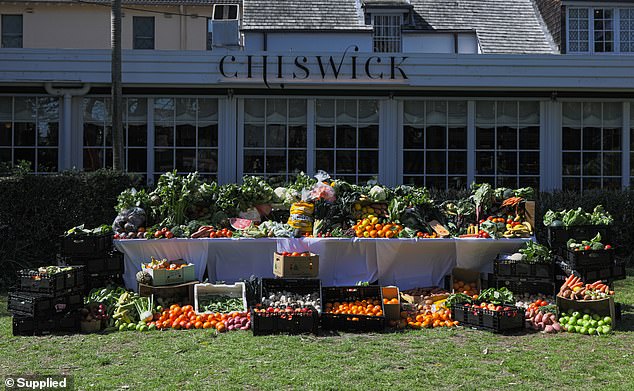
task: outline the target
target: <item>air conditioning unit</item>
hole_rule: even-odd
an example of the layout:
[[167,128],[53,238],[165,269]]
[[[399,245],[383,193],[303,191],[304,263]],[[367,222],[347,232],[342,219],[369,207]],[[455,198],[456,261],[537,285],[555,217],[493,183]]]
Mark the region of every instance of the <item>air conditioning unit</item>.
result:
[[212,22],[213,46],[218,47],[239,46],[240,42],[239,20],[213,20]]

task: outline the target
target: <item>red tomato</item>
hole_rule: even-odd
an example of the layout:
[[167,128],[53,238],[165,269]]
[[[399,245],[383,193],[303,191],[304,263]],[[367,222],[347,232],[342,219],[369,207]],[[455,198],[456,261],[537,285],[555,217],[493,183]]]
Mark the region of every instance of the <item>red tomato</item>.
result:
[[160,231],[156,231],[154,234],[155,239],[156,238],[160,238],[162,235],[162,231],[158,230]]
[[169,239],[173,238],[174,236],[174,234],[170,231],[166,231],[165,234],[166,238]]
[[294,252],[290,255],[294,257],[300,256],[300,253],[296,252]]

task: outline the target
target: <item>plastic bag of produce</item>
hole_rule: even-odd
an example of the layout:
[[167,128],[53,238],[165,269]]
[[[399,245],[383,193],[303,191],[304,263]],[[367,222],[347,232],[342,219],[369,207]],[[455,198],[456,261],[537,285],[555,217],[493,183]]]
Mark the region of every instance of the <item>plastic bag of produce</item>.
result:
[[288,220],[288,224],[293,228],[302,230],[304,232],[311,232],[313,227],[313,222],[314,204],[307,202],[298,202],[293,204],[290,209],[290,216]]

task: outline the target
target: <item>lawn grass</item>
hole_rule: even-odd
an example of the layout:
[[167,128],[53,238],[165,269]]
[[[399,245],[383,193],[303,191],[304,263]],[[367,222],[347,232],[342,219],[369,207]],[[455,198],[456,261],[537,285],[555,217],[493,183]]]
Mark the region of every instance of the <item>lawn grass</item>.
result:
[[151,332],[115,332],[111,334],[32,337],[12,337],[11,319],[6,310],[6,296],[0,297],[0,377],[11,374],[53,374],[66,373],[74,375],[76,389],[115,390],[222,390],[339,389],[362,390],[397,389],[522,389],[634,390],[634,273],[630,270],[628,279],[616,283],[616,301],[623,303],[623,319],[614,335],[593,337],[571,334],[546,335],[542,333],[504,336],[464,328],[408,331],[380,334],[344,334],[333,336],[277,336],[255,337],[249,332],[232,332],[216,336],[208,330]]

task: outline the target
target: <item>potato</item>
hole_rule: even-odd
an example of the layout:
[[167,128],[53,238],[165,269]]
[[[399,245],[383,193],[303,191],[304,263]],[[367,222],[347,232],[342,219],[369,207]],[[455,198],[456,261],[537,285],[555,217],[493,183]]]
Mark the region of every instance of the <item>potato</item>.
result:
[[555,322],[552,327],[553,327],[554,331],[558,332],[561,331],[561,325],[557,322]]
[[544,330],[547,333],[553,333],[554,331],[554,330],[553,326],[549,325],[547,325]]

